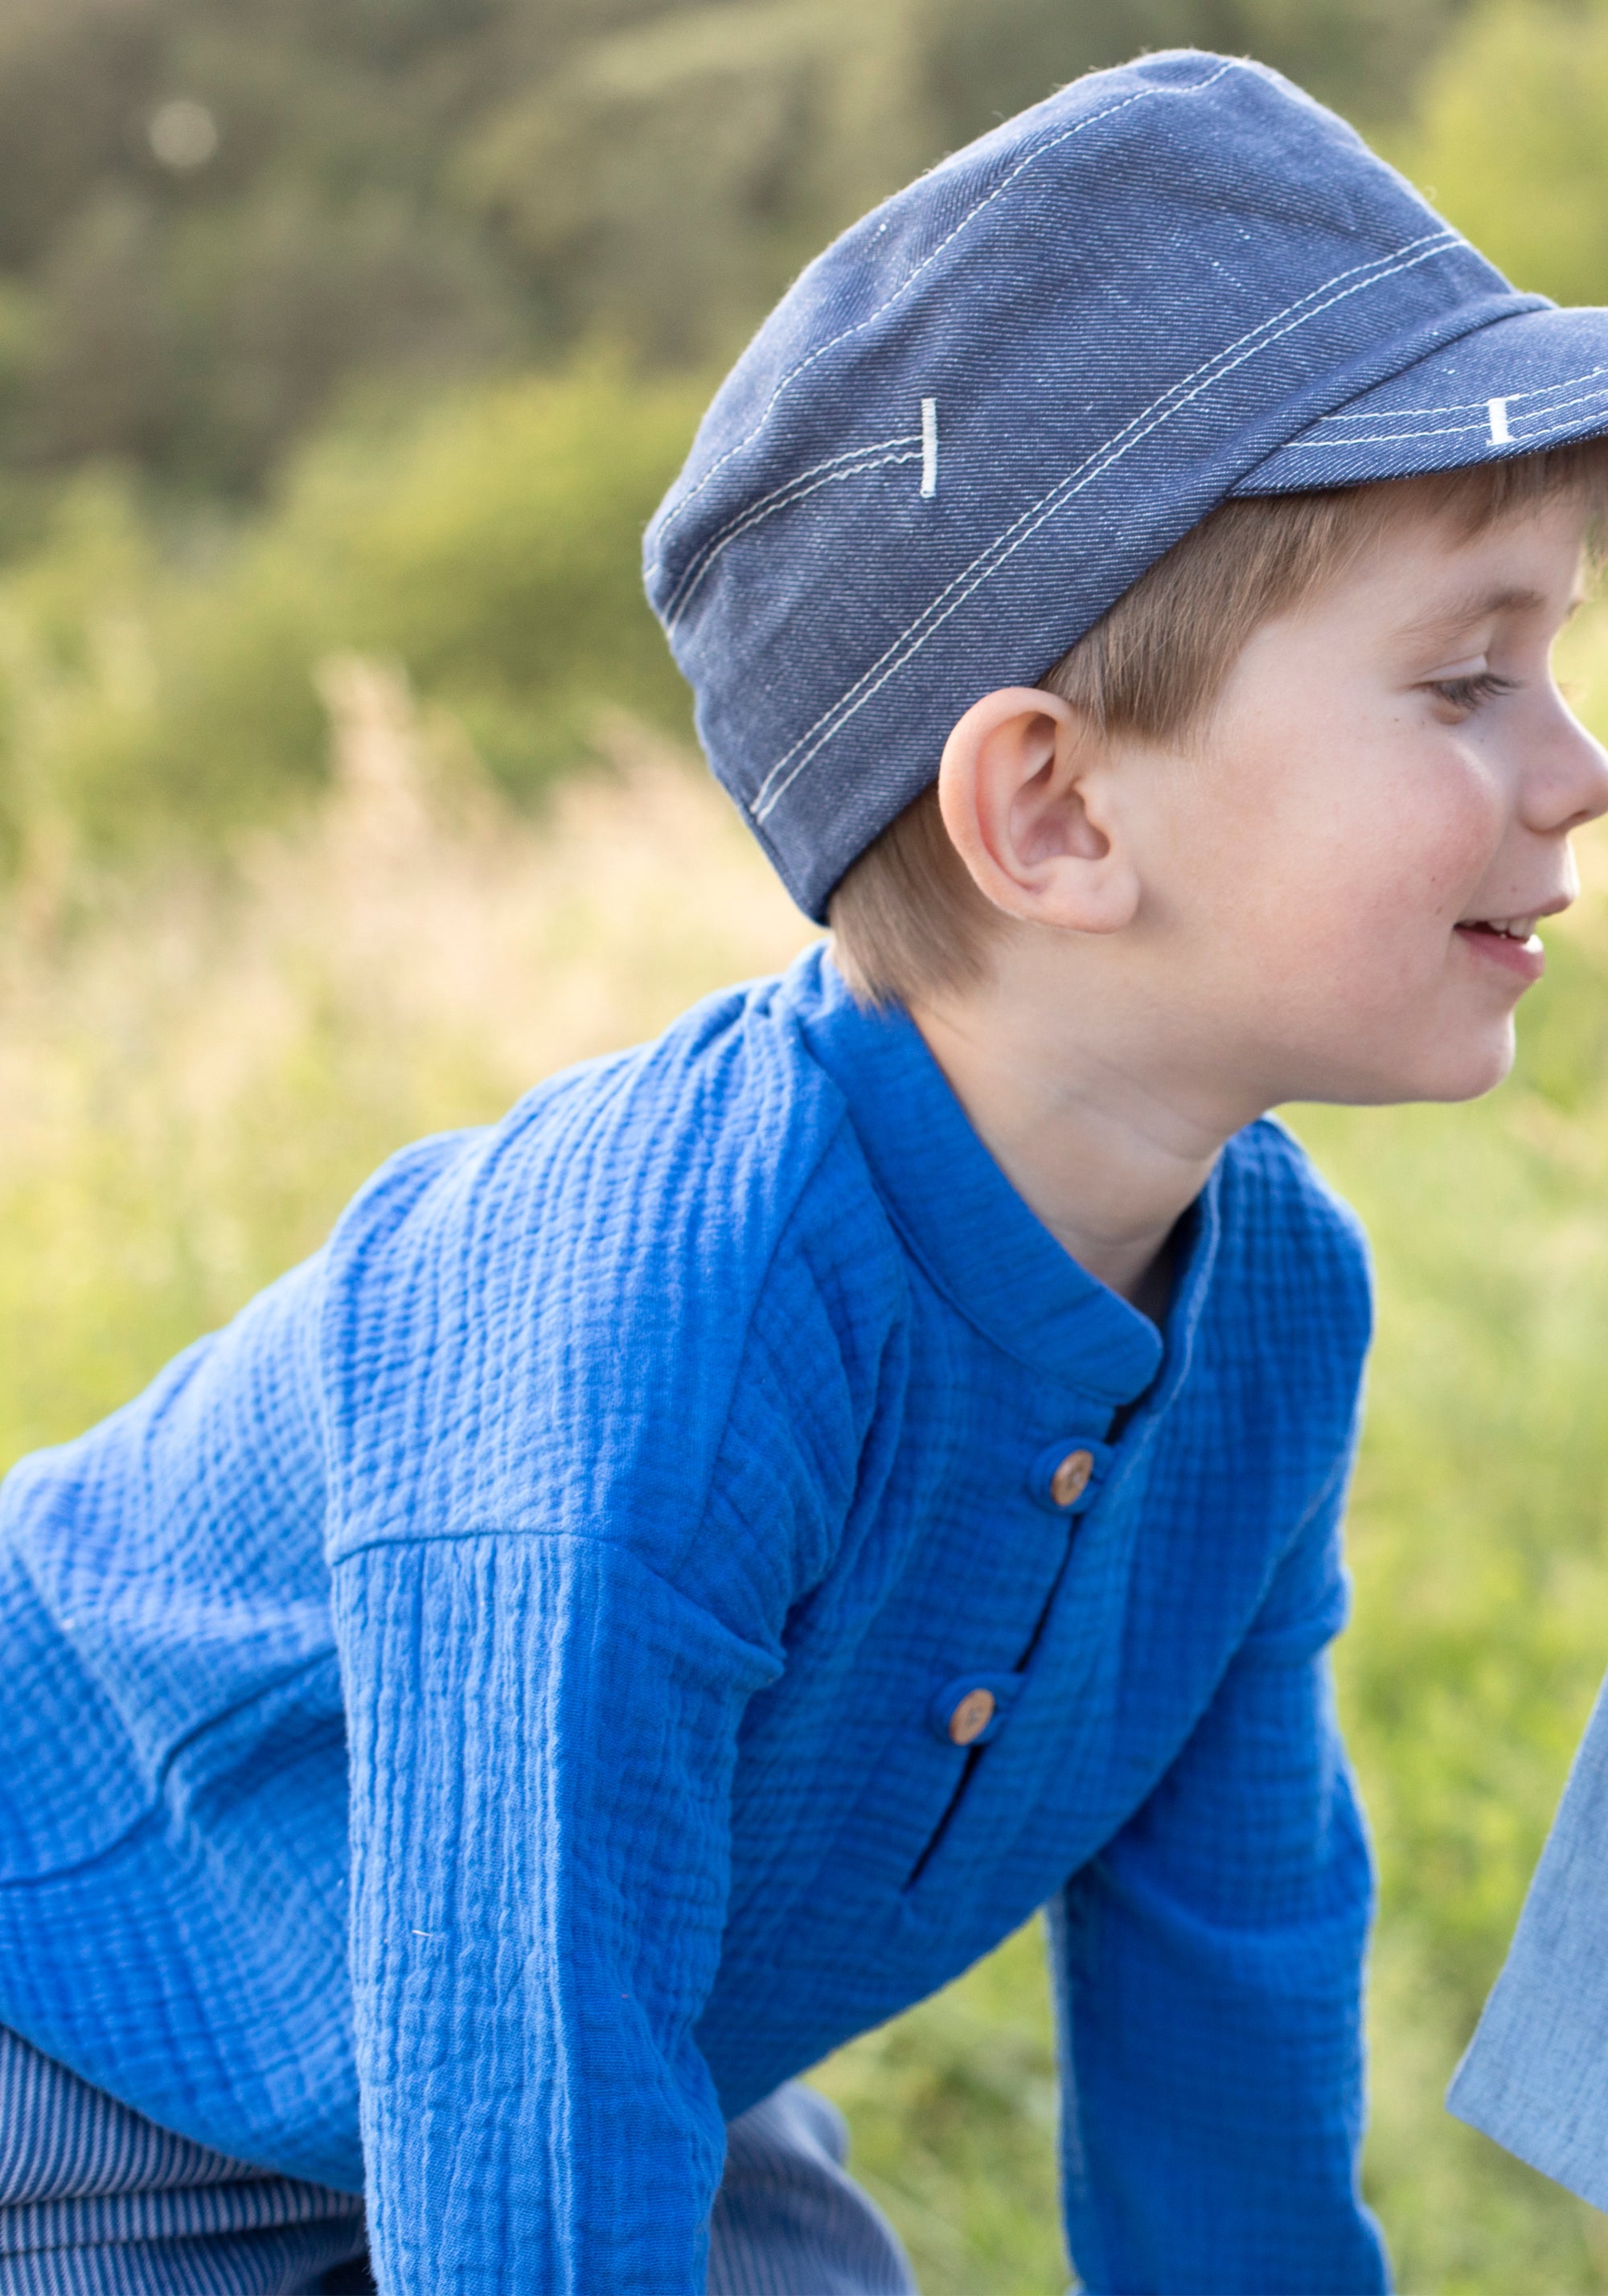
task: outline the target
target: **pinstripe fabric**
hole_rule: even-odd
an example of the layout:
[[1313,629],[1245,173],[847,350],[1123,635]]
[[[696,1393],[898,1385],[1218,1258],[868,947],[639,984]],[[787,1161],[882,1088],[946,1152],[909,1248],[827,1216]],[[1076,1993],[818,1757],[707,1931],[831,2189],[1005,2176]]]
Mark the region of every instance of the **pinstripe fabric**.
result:
[[726,2166],[711,2218],[708,2296],[917,2296],[916,2284],[891,2226],[844,2170],[848,2131],[835,2107],[817,2093],[796,2082],[784,2085],[728,2126]]
[[[347,2194],[253,2169],[169,2133],[86,2083],[0,2027],[0,2296],[291,2296],[365,2288],[363,2213]],[[892,2228],[844,2171],[848,2132],[837,2110],[816,2092],[792,2082],[730,2125],[726,2170],[711,2220],[709,2296],[919,2296]]]
[[364,2250],[363,2210],[349,2194],[255,2169],[171,2134],[112,2099],[0,2028],[0,2296],[299,2296],[324,2285],[325,2275]]

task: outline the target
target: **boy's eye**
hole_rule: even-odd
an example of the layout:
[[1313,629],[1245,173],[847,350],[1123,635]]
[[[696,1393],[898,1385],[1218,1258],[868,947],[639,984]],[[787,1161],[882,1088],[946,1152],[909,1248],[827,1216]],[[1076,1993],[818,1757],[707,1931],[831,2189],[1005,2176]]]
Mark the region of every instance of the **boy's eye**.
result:
[[1484,702],[1514,690],[1516,681],[1490,671],[1432,683],[1430,690],[1462,715],[1471,714]]

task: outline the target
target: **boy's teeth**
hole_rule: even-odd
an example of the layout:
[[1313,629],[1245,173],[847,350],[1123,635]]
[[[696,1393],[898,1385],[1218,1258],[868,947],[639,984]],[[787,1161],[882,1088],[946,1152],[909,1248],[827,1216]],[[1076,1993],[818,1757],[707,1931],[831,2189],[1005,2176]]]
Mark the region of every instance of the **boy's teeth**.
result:
[[1522,942],[1528,941],[1535,932],[1538,921],[1538,914],[1510,920],[1476,919],[1464,921],[1463,929],[1487,932]]

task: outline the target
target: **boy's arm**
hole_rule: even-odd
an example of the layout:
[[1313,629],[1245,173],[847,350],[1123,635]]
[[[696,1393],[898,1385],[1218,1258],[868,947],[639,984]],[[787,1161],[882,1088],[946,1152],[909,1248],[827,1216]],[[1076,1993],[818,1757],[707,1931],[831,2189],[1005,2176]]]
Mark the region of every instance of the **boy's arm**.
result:
[[550,1174],[513,1128],[459,1159],[396,1218],[384,1197],[342,1225],[324,1326],[334,1472],[328,1546],[350,1741],[351,1972],[373,2247],[384,2296],[528,2289],[551,2296],[704,2296],[707,2218],[725,2161],[723,2114],[693,2034],[717,1974],[729,1891],[731,1799],[739,1726],[750,1699],[779,1675],[790,1607],[831,1568],[878,1398],[882,1323],[867,1311],[844,1337],[822,1291],[843,1221],[841,1177],[801,1123],[784,1134],[801,1176],[759,1159],[768,1196],[715,1160],[728,1136],[656,1121],[680,1196],[654,1198],[629,1139],[570,1140]]
[[1069,2243],[1090,2296],[1144,2288],[1176,2296],[1361,2296],[1389,2285],[1383,2250],[1355,2185],[1363,2118],[1361,1979],[1373,1887],[1366,1841],[1333,1713],[1325,1647],[1344,1617],[1338,1547],[1343,1488],[1325,1499],[1284,1559],[1254,1627],[1195,1731],[1160,1786],[1105,1852],[1066,1887],[1050,1922],[1062,2049],[1064,2187]]
[[778,1670],[774,1656],[752,1647],[617,1546],[526,1535],[376,1544],[343,1558],[334,1572],[337,1622],[350,1693],[353,1861],[352,1967],[373,2259],[386,2296],[474,2289],[703,2296],[706,2218],[725,2160],[722,2115],[691,2030],[717,1968],[726,1890],[727,1802],[737,1724],[745,1700]]

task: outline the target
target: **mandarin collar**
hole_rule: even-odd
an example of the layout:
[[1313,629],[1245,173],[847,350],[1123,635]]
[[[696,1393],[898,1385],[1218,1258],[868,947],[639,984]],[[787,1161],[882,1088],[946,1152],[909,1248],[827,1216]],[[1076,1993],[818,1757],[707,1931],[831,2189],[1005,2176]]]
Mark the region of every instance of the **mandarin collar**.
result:
[[1079,1264],[1029,1208],[984,1145],[915,1025],[901,1008],[869,1012],[857,1005],[822,943],[802,955],[787,974],[783,993],[813,1054],[843,1095],[873,1177],[907,1246],[954,1307],[994,1344],[1036,1373],[1063,1381],[1094,1399],[1122,1406],[1141,1397],[1166,1362],[1169,1397],[1181,1380],[1217,1250],[1217,1172],[1180,1225],[1176,1279],[1164,1336],[1151,1321]]

